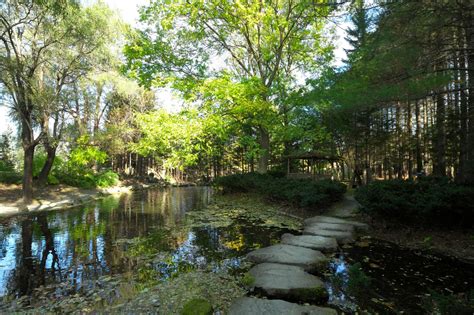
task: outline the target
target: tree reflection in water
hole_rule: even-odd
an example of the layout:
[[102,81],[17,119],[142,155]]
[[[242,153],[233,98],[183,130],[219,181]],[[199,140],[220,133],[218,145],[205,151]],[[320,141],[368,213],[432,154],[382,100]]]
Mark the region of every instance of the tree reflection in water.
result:
[[269,245],[286,231],[280,229],[260,227],[242,219],[225,228],[214,228],[210,226],[190,227],[184,213],[202,208],[210,201],[212,191],[208,186],[144,191],[118,198],[110,197],[80,208],[36,214],[6,219],[1,224],[1,232],[4,238],[0,245],[2,254],[0,258],[0,287],[6,287],[2,294],[16,297],[34,295],[37,287],[44,293],[58,296],[80,292],[87,292],[101,285],[99,280],[105,276],[128,275],[144,286],[197,268],[210,271],[239,269],[242,255],[256,247]]

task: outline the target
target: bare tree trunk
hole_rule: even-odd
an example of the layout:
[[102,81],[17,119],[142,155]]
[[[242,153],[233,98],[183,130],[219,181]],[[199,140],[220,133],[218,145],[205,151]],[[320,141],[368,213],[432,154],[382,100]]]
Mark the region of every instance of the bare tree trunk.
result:
[[259,125],[258,131],[259,129],[259,141],[261,152],[259,157],[258,172],[261,173],[266,173],[268,169],[269,156],[270,152],[270,140],[268,131],[263,127]]
[[24,148],[24,152],[23,175],[22,187],[23,191],[23,200],[26,204],[30,204],[33,198],[33,164],[35,145],[29,145]]
[[446,111],[443,93],[439,92],[436,97],[436,130],[434,148],[434,155],[433,174],[436,176],[446,176],[446,160],[445,156],[446,148],[446,140],[445,121]]
[[467,113],[468,117],[467,138],[467,154],[465,182],[474,183],[474,23],[473,21],[474,17],[472,10],[468,16],[468,27],[466,30],[467,34],[466,36],[467,48],[468,56],[467,54],[468,74],[468,81],[469,93]]
[[412,149],[412,127],[411,114],[412,116],[411,108],[411,104],[409,100],[407,103],[407,119],[408,147],[408,161],[407,165],[408,171],[408,178],[411,179],[413,178],[413,170]]
[[418,101],[416,101],[415,106],[415,117],[416,123],[415,137],[416,145],[416,169],[417,173],[421,173],[423,169],[423,164],[421,151],[420,128],[421,128],[420,123],[420,106]]

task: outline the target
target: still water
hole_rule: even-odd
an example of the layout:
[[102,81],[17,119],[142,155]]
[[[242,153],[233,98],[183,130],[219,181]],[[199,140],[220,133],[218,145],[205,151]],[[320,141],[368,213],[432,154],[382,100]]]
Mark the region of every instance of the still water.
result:
[[[211,224],[212,216],[227,212],[233,213],[232,199],[214,205],[215,212],[209,217],[209,209],[203,210],[213,199],[212,187],[185,187],[152,190],[103,199],[78,208],[24,215],[0,219],[0,313],[4,299],[4,307],[23,299],[27,305],[46,296],[52,301],[67,296],[89,296],[98,291],[113,295],[116,280],[137,283],[141,290],[182,274],[197,269],[208,272],[223,271],[229,274],[242,274],[248,267],[242,258],[251,250],[277,243],[283,233],[290,232],[289,227],[269,225],[251,216],[233,216],[230,224],[225,216],[216,221],[224,224]],[[362,313],[385,314],[432,314],[434,305],[446,305],[449,310],[456,310],[455,314],[473,314],[474,300],[474,270],[471,265],[449,258],[401,248],[393,244],[367,238],[351,246],[345,246],[332,256],[331,266],[323,278],[330,295],[329,304],[348,314]],[[227,205],[231,208],[222,212],[218,205]],[[262,209],[251,208],[249,214]],[[200,217],[198,225],[193,217]],[[451,296],[450,301],[443,296]]]
[[239,268],[240,257],[255,247],[266,246],[277,240],[284,231],[276,228],[253,230],[250,223],[242,222],[223,229],[207,227],[190,227],[187,223],[186,212],[198,211],[211,201],[212,187],[181,187],[137,192],[130,195],[123,195],[119,198],[109,197],[97,202],[74,209],[46,212],[0,219],[0,296],[8,296],[12,298],[29,295],[40,286],[53,287],[56,295],[69,295],[97,284],[93,280],[100,279],[106,276],[129,273],[135,274],[148,273],[149,278],[165,278],[170,277],[181,271],[193,268],[205,268],[211,271],[221,268]]

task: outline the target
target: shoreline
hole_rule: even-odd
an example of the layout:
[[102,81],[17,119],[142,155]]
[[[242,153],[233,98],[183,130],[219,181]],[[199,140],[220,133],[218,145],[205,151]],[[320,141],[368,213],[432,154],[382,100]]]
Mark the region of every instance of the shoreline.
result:
[[0,218],[37,212],[44,211],[67,209],[83,205],[89,202],[95,201],[113,195],[119,195],[131,193],[135,191],[158,188],[175,187],[181,187],[198,186],[194,183],[180,183],[172,184],[152,183],[148,184],[142,183],[136,183],[124,186],[120,185],[107,188],[83,189],[65,185],[55,186],[49,186],[43,189],[42,193],[47,192],[48,196],[39,196],[34,198],[32,203],[28,205],[24,205],[20,199],[15,202],[11,202],[0,200]]

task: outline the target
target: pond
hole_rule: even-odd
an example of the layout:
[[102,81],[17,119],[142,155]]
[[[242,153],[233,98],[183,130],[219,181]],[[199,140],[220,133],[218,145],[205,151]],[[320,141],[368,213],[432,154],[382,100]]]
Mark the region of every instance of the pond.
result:
[[[73,209],[36,213],[0,219],[0,298],[0,312],[30,309],[50,312],[93,311],[111,305],[118,312],[146,311],[155,306],[164,314],[179,313],[179,306],[194,295],[208,294],[211,301],[216,304],[224,311],[235,297],[250,293],[239,281],[250,266],[243,258],[250,250],[278,243],[283,233],[300,233],[301,220],[289,217],[281,212],[289,207],[272,205],[250,196],[215,196],[211,187],[182,187],[149,190],[107,198]],[[474,273],[472,266],[453,259],[400,248],[393,244],[364,237],[353,245],[344,247],[332,256],[331,266],[323,278],[330,293],[330,305],[350,314],[366,310],[370,313],[390,314],[405,313],[428,313],[427,306],[438,293],[467,299],[474,282]],[[314,215],[303,211],[297,214],[303,216]]]
[[333,258],[326,284],[330,293],[330,303],[346,313],[354,313],[361,310],[367,310],[371,313],[386,314],[430,314],[435,313],[434,306],[439,310],[440,302],[445,309],[440,314],[474,314],[474,270],[472,264],[462,262],[454,258],[433,254],[427,251],[402,248],[392,243],[375,239],[364,237],[353,245],[343,247],[341,251]]
[[[182,187],[138,192],[118,198],[112,197],[74,209],[38,213],[1,219],[0,232],[0,296],[19,297],[32,294],[37,287],[55,285],[55,295],[68,295],[94,284],[96,280],[105,275],[132,273],[139,271],[142,264],[150,266],[149,254],[155,276],[166,278],[186,268],[203,267],[214,269],[221,268],[238,268],[240,261],[240,257],[252,248],[270,245],[271,241],[276,241],[285,230],[275,228],[259,234],[252,230],[251,225],[243,221],[229,228],[215,228],[203,226],[191,228],[187,222],[185,214],[192,211],[198,211],[209,203],[212,195],[212,189],[208,187]],[[242,243],[244,233],[246,242]]]

